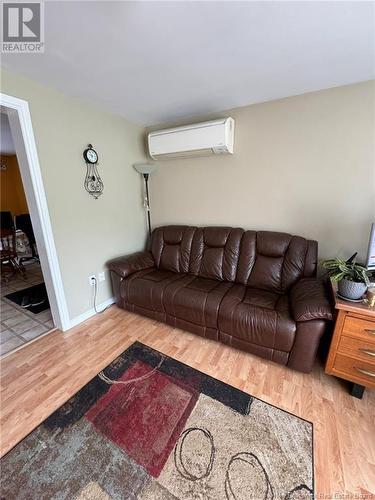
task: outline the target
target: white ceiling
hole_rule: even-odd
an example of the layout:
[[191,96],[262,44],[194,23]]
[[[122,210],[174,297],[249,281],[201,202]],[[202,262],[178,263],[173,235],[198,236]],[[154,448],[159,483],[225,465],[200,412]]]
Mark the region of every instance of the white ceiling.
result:
[[0,113],[1,118],[0,141],[0,153],[6,155],[11,155],[15,154],[15,149],[11,132],[10,128],[9,121],[7,114],[3,112]]
[[110,112],[121,115],[136,123],[149,125],[207,113],[375,78],[374,35],[374,3],[357,1],[289,2],[236,2],[232,1],[216,2],[139,2],[45,2],[45,55],[2,55],[2,66],[71,95],[83,98]]

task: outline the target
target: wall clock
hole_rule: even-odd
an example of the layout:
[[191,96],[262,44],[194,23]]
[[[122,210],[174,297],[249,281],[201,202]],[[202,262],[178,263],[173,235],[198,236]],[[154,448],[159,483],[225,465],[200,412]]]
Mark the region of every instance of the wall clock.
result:
[[84,184],[86,191],[96,199],[102,194],[104,187],[103,182],[99,175],[97,167],[98,163],[98,155],[91,144],[88,144],[87,148],[84,150],[83,155],[85,161],[87,169]]

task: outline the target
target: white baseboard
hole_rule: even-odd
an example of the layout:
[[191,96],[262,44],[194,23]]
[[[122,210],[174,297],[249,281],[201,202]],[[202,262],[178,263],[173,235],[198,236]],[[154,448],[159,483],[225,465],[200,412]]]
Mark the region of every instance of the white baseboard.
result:
[[[68,329],[72,328],[77,325],[97,314],[94,309],[94,308],[91,309],[75,317],[70,320],[70,324]],[[111,297],[97,306],[97,310],[100,311],[104,309],[115,302],[115,298]]]

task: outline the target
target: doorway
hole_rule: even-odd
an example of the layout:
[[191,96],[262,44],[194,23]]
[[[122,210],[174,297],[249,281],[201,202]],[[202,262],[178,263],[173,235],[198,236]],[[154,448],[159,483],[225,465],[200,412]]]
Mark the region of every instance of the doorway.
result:
[[1,286],[0,308],[1,316],[1,326],[0,349],[1,355],[6,355],[57,328],[65,331],[70,326],[63,286],[49,217],[48,208],[43,185],[28,106],[27,102],[1,93],[1,145],[0,149],[1,159]]
[[1,190],[0,205],[1,237],[0,241],[1,263],[1,285],[0,308],[1,325],[0,354],[4,355],[54,329],[54,325],[50,308],[33,227],[19,168],[18,161],[10,127],[8,115],[5,111],[1,111],[0,170],[0,182]]

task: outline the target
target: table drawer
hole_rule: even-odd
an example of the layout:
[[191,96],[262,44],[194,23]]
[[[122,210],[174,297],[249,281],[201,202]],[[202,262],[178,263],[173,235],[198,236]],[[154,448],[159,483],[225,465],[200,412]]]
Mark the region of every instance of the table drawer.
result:
[[335,360],[333,369],[336,374],[340,376],[345,376],[342,378],[348,378],[362,385],[369,387],[375,387],[375,366],[368,362],[352,358],[341,354],[337,354]]
[[366,340],[360,338],[356,338],[345,336],[341,336],[338,348],[338,352],[348,356],[362,359],[375,366],[375,344]]
[[344,335],[348,335],[371,342],[375,343],[375,321],[366,320],[350,316],[347,316],[345,319],[343,328],[342,332]]

